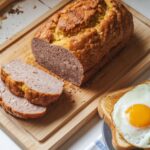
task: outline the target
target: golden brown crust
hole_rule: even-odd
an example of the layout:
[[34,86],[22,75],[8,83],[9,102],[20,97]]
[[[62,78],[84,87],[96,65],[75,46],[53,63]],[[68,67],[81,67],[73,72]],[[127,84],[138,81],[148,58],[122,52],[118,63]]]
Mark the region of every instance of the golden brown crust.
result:
[[116,46],[121,42],[126,43],[131,35],[133,31],[133,20],[132,16],[128,10],[117,0],[75,0],[69,4],[61,10],[56,13],[51,17],[49,19],[40,29],[35,36],[35,38],[39,38],[44,40],[52,44],[61,46],[67,49],[77,57],[83,66],[85,73],[92,68],[97,64],[101,62],[102,58],[109,53],[112,48]]
[[46,111],[44,112],[45,111],[34,114],[27,114],[19,112],[15,110],[11,107],[8,105],[6,105],[6,102],[5,104],[1,98],[0,100],[0,106],[2,106],[2,107],[5,111],[13,116],[18,117],[16,118],[27,119],[33,119],[43,117],[46,113]]
[[45,93],[41,93],[38,91],[36,91],[27,86],[25,83],[16,81],[11,78],[11,75],[7,74],[3,68],[2,66],[1,71],[1,78],[5,83],[9,89],[14,95],[26,98],[27,99],[32,103],[37,105],[46,106],[48,105],[59,98],[60,97],[59,93],[58,95],[56,94],[54,95]]
[[84,76],[82,83],[84,83],[90,79],[93,75],[95,75],[96,72],[106,64],[110,62],[114,57],[115,55],[116,57],[116,55],[121,49],[125,43],[119,43],[118,45],[112,48],[111,52],[107,54],[107,55],[103,57],[101,63],[100,64],[96,64],[93,68],[85,73]]

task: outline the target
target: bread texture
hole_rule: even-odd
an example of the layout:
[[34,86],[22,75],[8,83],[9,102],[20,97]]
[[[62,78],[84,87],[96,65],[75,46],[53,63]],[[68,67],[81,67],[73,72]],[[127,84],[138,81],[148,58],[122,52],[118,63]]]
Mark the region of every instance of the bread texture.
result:
[[[137,150],[138,148],[134,146],[127,142],[117,130],[114,125],[113,122],[112,117],[112,113],[115,103],[117,103],[118,100],[127,92],[133,89],[135,87],[132,87],[124,89],[111,93],[108,95],[102,98],[99,102],[98,108],[98,112],[101,118],[103,118],[106,123],[107,123],[111,130],[112,134],[112,143],[115,149],[118,150]],[[149,149],[144,149],[147,150]],[[149,84],[149,81],[148,82]]]
[[0,80],[0,104],[4,109],[5,111],[14,116],[19,118],[26,119],[30,119],[42,117],[44,115],[45,115],[47,108],[45,107],[38,106],[30,103],[27,99],[15,96],[16,95],[13,95],[5,85],[1,79]]
[[23,97],[27,99],[32,103],[37,105],[46,106],[55,101],[59,98],[63,91],[63,82],[59,80],[51,75],[31,65],[25,63],[19,60],[15,60],[11,62],[2,66],[1,69],[1,78],[5,83],[11,92],[17,96]]
[[[130,38],[133,32],[133,18],[130,12],[123,6],[119,0],[74,0],[62,9],[50,17],[47,21],[37,32],[32,42],[32,50],[35,57],[38,63],[47,68],[56,74],[69,81],[79,86],[86,81],[96,73],[105,63],[109,61],[111,53],[115,53],[112,51],[118,51],[123,48]],[[105,61],[106,58],[108,61]]]

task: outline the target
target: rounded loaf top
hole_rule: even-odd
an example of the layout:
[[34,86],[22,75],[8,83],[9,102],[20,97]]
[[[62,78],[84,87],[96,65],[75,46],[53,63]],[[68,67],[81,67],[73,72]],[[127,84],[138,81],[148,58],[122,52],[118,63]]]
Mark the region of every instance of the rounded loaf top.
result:
[[86,71],[90,70],[93,66],[99,62],[105,54],[109,52],[110,46],[108,45],[108,51],[106,48],[102,48],[107,44],[110,44],[112,47],[124,40],[124,35],[127,31],[130,35],[133,31],[133,19],[131,14],[123,5],[120,1],[116,0],[74,0],[67,5],[59,11],[50,17],[47,21],[38,31],[35,36],[35,38],[42,39],[52,44],[64,47],[74,54],[82,63],[85,70]]

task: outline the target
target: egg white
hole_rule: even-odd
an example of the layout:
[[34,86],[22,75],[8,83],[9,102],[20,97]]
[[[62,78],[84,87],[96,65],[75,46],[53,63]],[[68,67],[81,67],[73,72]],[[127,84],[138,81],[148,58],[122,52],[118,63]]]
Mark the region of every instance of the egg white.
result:
[[[114,111],[113,109],[112,116],[113,122],[116,128],[126,141],[131,144],[137,147],[142,148],[150,148],[150,127],[140,128],[135,127],[130,124],[127,118],[126,114],[126,110],[130,107],[135,104],[143,104],[150,107],[150,83],[146,83],[135,87],[135,88],[128,92],[123,95],[117,102],[114,106]],[[141,117],[143,116],[138,116]]]

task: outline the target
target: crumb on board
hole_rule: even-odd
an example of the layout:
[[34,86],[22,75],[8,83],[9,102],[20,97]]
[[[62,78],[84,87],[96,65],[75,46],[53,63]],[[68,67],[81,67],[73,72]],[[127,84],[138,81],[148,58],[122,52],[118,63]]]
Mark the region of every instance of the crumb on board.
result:
[[16,7],[18,8],[12,8],[7,12],[10,14],[15,14],[20,15],[18,14],[22,13],[24,12],[19,8],[21,7]]
[[36,9],[38,7],[35,5],[34,4],[33,9]]

